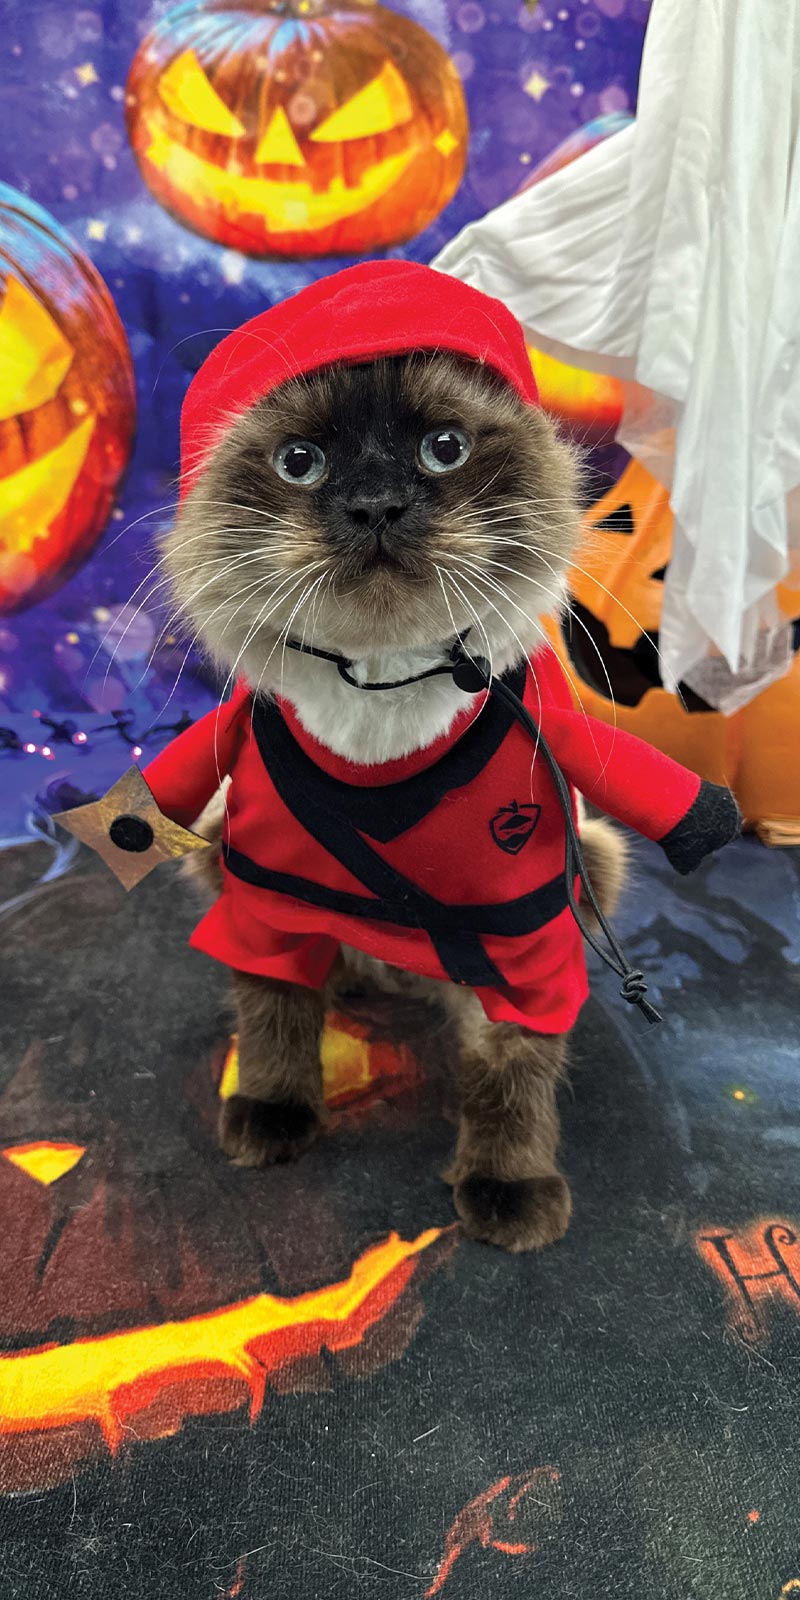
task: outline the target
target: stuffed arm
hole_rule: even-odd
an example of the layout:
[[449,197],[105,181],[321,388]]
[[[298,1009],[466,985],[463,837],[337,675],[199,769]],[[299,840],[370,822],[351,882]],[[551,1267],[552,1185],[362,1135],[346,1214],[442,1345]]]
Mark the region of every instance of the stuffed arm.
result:
[[161,861],[206,848],[208,842],[189,830],[236,761],[243,709],[249,701],[249,692],[242,686],[224,706],[216,708],[174,740],[142,771],[132,766],[101,799],[60,815],[54,819],[98,853],[127,889],[133,887]]
[[543,731],[553,752],[566,777],[591,804],[661,845],[672,866],[682,875],[693,871],[706,855],[731,841],[741,830],[741,814],[730,789],[704,781],[683,766],[631,734],[571,709],[552,712]]
[[205,807],[231,769],[237,750],[242,709],[249,699],[249,691],[242,685],[225,705],[211,711],[175,739],[148,764],[142,775],[161,813],[187,829]]

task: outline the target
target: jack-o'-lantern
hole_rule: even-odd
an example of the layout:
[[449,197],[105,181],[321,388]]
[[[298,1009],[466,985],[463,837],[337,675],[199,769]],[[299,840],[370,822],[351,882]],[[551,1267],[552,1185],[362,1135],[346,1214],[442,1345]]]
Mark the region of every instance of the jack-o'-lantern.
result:
[[308,256],[363,253],[393,245],[421,232],[452,198],[464,171],[468,126],[460,80],[444,49],[420,25],[369,0],[337,5],[334,0],[192,0],[166,15],[143,42],[132,64],[127,89],[129,136],[145,180],[157,199],[181,220],[220,243],[254,255]]
[[0,611],[12,611],[33,603],[61,585],[88,553],[109,516],[116,485],[127,462],[135,415],[134,377],[126,337],[109,292],[91,263],[53,219],[35,203],[4,185],[0,185]]
[[[241,1410],[267,1425],[278,1395],[328,1388],[331,1368],[363,1378],[403,1353],[422,1314],[419,1286],[454,1248],[453,1230],[405,1223],[401,1237],[347,1191],[325,1201],[306,1166],[272,1172],[236,1173],[215,1146],[215,1101],[236,1087],[236,1047],[225,1042],[195,1066],[146,1036],[146,1011],[140,1011],[141,1049],[132,1084],[110,1063],[101,1037],[106,1008],[85,992],[94,1038],[84,1034],[85,1017],[73,1017],[56,1039],[34,1040],[0,1099],[0,1207],[4,1220],[0,1272],[0,1493],[48,1488],[121,1452],[127,1443],[168,1439],[192,1421]],[[332,1121],[344,1135],[354,1112],[362,1121],[399,1103],[421,1082],[414,1052],[346,1017],[331,1015],[323,1040],[325,1090]],[[40,964],[48,974],[65,954],[40,941],[35,967],[24,938],[7,975],[16,998]],[[109,895],[101,885],[99,903],[84,880],[81,895],[104,925]],[[81,1091],[67,1081],[79,1061]]]
[[[658,640],[664,579],[671,554],[673,521],[667,490],[633,459],[616,485],[598,500],[584,518],[587,538],[580,554],[581,565],[569,574],[569,599],[573,616],[561,629],[552,621],[547,628],[568,672],[575,699],[591,714],[642,737],[713,782],[731,784],[747,820],[769,844],[799,843],[800,835],[800,649],[789,672],[732,715],[723,715],[683,685],[679,697],[663,690],[659,673]],[[800,616],[800,590],[784,586],[778,593],[787,621]],[[796,624],[797,643],[800,647],[800,624]]]

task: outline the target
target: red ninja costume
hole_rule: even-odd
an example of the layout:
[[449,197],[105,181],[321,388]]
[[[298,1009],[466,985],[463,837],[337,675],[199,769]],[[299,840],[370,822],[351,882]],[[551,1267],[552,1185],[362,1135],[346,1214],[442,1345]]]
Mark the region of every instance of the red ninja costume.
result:
[[[491,1017],[550,1033],[569,1029],[588,991],[582,937],[566,902],[564,817],[552,777],[526,732],[502,702],[471,700],[447,736],[427,750],[377,768],[357,767],[333,755],[302,730],[290,706],[252,697],[244,684],[227,704],[184,732],[143,773],[161,812],[188,828],[227,774],[231,775],[223,849],[224,891],[191,938],[196,947],[239,970],[314,986],[324,982],[341,942],[417,973],[471,985]],[[182,416],[183,490],[235,414],[284,380],[336,361],[361,361],[417,349],[450,350],[490,364],[531,405],[538,400],[521,329],[505,307],[459,282],[410,262],[367,263],[318,282],[225,338],[200,369],[187,394]],[[633,737],[574,710],[556,656],[546,648],[506,678],[532,714],[567,780],[591,802],[663,846],[677,870],[687,871],[739,829],[734,799]]]

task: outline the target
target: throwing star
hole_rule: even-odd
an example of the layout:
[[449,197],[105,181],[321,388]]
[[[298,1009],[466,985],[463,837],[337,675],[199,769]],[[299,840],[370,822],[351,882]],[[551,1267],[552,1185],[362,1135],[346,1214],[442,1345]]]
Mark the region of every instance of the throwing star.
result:
[[74,836],[89,846],[103,859],[126,889],[131,889],[163,861],[180,857],[194,851],[208,848],[208,841],[175,823],[162,814],[143,776],[137,767],[131,767],[100,800],[57,815],[53,819]]

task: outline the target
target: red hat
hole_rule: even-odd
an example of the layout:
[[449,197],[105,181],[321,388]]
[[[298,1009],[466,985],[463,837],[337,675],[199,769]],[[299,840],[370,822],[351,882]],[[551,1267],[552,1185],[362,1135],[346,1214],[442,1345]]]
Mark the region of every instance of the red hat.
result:
[[528,404],[538,404],[538,394],[520,325],[502,303],[450,276],[415,262],[391,260],[364,263],[320,280],[245,323],[218,344],[193,379],[184,400],[181,418],[181,493],[186,493],[188,475],[199,466],[236,415],[286,380],[338,361],[359,362],[420,349],[449,351],[481,361],[502,375]]

